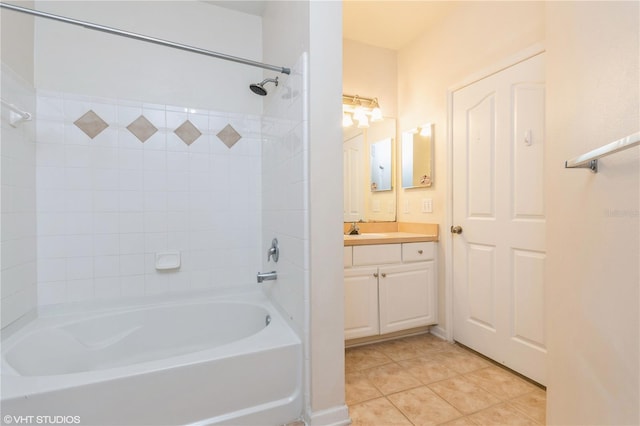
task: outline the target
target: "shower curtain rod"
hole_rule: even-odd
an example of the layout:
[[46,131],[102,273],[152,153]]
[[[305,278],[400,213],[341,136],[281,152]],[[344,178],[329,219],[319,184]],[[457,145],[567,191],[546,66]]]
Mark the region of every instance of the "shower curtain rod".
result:
[[0,7],[19,12],[29,14],[35,16],[54,20],[98,31],[165,46],[190,52],[204,55],[266,69],[279,72],[285,74],[290,74],[290,69],[285,67],[280,67],[225,54],[156,38],[100,25],[78,20],[18,6],[11,4],[0,2]]

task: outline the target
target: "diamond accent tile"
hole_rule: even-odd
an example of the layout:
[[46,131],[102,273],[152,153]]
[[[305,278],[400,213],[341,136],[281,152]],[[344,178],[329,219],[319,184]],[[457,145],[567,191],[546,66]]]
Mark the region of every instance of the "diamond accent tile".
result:
[[143,143],[147,140],[154,134],[159,130],[147,119],[142,115],[135,120],[127,126],[127,129]]
[[190,145],[203,134],[187,119],[184,123],[174,130],[174,132],[185,144]]
[[88,136],[92,139],[94,138],[109,126],[109,125],[92,110],[88,111],[73,123]]
[[223,128],[218,134],[217,132],[217,137],[229,148],[230,148],[241,139],[242,136],[229,124]]

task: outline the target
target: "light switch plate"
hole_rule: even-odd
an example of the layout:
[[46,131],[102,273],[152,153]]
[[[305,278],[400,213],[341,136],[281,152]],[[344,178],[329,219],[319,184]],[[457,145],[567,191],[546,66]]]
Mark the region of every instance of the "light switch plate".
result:
[[425,198],[423,199],[422,200],[422,212],[425,213],[431,213],[433,212],[433,208],[432,199],[430,198]]

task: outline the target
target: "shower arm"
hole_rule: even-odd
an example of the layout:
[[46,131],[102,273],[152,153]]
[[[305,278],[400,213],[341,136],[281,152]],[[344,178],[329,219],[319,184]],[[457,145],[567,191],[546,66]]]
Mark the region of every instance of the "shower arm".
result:
[[285,74],[290,74],[290,68],[276,66],[208,50],[174,42],[134,33],[92,23],[56,15],[6,3],[0,1],[0,8],[3,8],[35,16],[54,20],[98,31],[156,44],[186,51],[203,55],[240,63],[247,65],[279,72]]

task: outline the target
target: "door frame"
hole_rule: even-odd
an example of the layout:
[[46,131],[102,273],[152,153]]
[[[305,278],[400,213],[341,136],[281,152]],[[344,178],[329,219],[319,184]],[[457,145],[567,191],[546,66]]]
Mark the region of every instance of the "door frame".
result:
[[453,96],[455,92],[467,86],[535,56],[546,51],[544,43],[540,42],[518,52],[488,67],[474,73],[456,84],[450,86],[447,90],[447,169],[447,180],[449,184],[446,189],[446,206],[445,221],[441,236],[446,241],[445,252],[445,310],[446,330],[439,327],[437,334],[449,341],[454,341],[453,318],[453,244],[452,235],[449,231],[453,223]]

